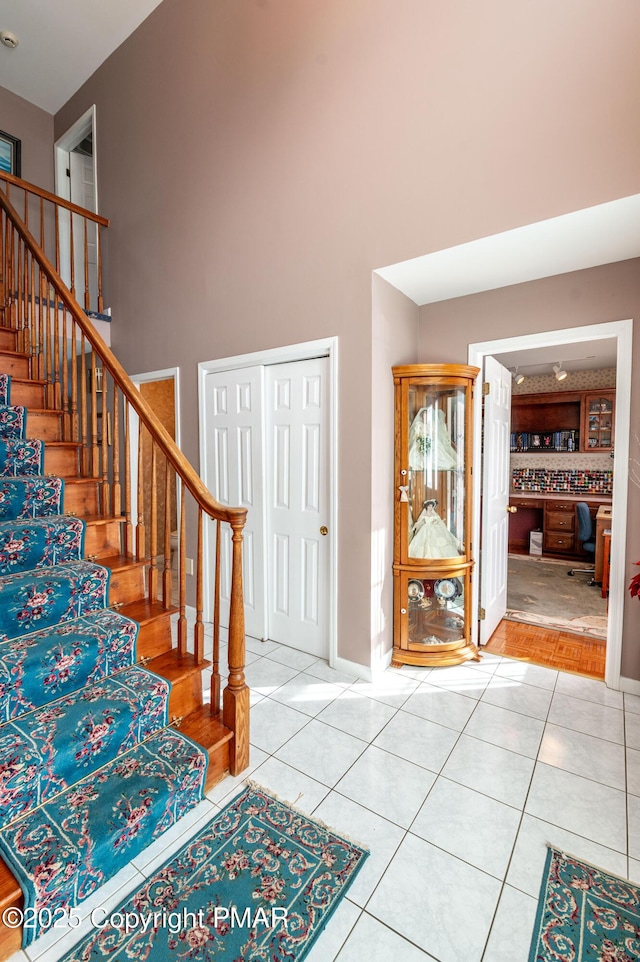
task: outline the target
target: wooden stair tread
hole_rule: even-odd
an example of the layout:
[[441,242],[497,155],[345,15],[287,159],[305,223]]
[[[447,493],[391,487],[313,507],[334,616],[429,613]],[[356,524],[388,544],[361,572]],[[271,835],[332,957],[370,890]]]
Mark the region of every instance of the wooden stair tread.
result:
[[210,667],[211,663],[206,660],[198,663],[192,653],[180,656],[174,647],[168,651],[155,657],[146,663],[144,667],[166,678],[174,684],[194,673]]
[[227,742],[233,738],[233,732],[224,725],[221,720],[221,715],[211,715],[210,704],[204,704],[184,718],[179,727],[180,731],[210,751]]
[[[31,354],[26,352],[14,351],[5,348],[0,350],[0,357],[4,356],[8,356],[12,357],[25,359],[29,360],[31,358]],[[29,380],[31,379],[24,378],[21,380]]]
[[[68,441],[60,440],[62,441],[48,440],[48,438],[45,442],[47,448],[61,448],[65,447],[70,448],[70,447],[78,449],[82,445],[78,442],[72,441]],[[99,479],[91,479],[94,480],[101,480]]]
[[[34,385],[45,386],[47,382],[43,379],[34,378],[28,377],[28,378],[16,376],[12,376],[12,386],[15,386],[16,384],[25,385]],[[0,354],[5,353],[11,353],[4,351],[0,351]],[[52,410],[51,408],[46,410]]]
[[169,616],[178,612],[178,608],[174,607],[168,608],[164,608],[160,602],[150,602],[145,598],[122,605],[118,610],[119,614],[129,618],[137,622],[142,626],[147,624],[159,617]]
[[102,525],[109,524],[114,522],[119,523],[126,521],[125,516],[121,515],[83,515],[82,518],[87,525]]
[[115,554],[100,558],[99,562],[102,566],[110,568],[113,571],[119,571],[142,566],[146,564],[145,560],[138,561],[133,557],[123,554]]

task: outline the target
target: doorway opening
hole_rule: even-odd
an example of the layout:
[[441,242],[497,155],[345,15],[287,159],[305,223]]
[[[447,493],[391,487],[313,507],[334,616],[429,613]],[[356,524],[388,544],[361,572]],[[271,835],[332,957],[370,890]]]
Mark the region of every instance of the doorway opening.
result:
[[[152,456],[151,438],[146,430],[140,431],[140,420],[133,407],[128,405],[129,423],[131,478],[131,518],[134,530],[139,518],[150,520],[151,514]],[[132,376],[132,380],[176,444],[180,449],[179,382],[179,368],[172,368]],[[178,505],[180,501],[180,479],[171,471],[171,479],[167,489],[163,484],[157,487],[157,517],[165,518],[165,490],[168,491],[169,500],[171,568],[177,571],[178,520]],[[173,578],[174,603],[177,602],[178,579]],[[164,564],[164,547],[160,543],[162,553],[157,556],[158,564]]]
[[[616,418],[614,440],[615,461],[620,465],[626,465],[628,457],[630,417],[631,357],[632,321],[625,320],[560,331],[555,331],[470,345],[468,361],[484,370],[486,358],[493,358],[536,349],[547,349],[559,354],[554,361],[585,342],[615,339],[616,394]],[[626,533],[627,472],[623,469],[613,473],[610,554],[609,598],[605,676],[606,683],[613,688],[619,688],[622,639],[622,619],[624,595],[624,564]],[[474,482],[474,544],[482,544],[480,512],[483,489],[481,472],[477,472]],[[480,463],[482,444],[482,406],[478,400],[476,405],[475,462]],[[477,611],[483,606],[486,581],[483,572],[484,567],[481,549],[479,557],[480,589],[475,585]],[[508,551],[506,522],[503,526],[504,536],[500,551],[504,553],[504,571],[507,578],[506,558]],[[485,644],[488,639],[482,637],[482,625],[475,623],[475,638]],[[510,477],[506,487],[504,511],[506,515],[511,484]]]
[[[337,661],[337,337],[199,363],[200,464],[203,481],[220,502],[246,506],[249,510],[244,532],[243,576],[246,633],[259,640],[270,639],[327,659],[333,667]],[[215,561],[215,527],[207,523],[204,533],[204,579],[211,580]],[[226,573],[230,548],[221,531],[221,600],[228,599],[230,587]],[[210,619],[210,599],[205,600],[204,618]],[[220,620],[224,627],[224,608]]]
[[[96,139],[96,109],[94,104],[54,144],[54,161],[55,193],[60,197],[93,213],[98,213]],[[85,237],[85,219],[78,214],[73,214],[61,209],[59,215],[60,259],[60,274],[65,283],[78,298],[78,291],[85,288],[85,249],[88,287],[88,307],[95,312],[98,304],[98,225],[87,220]]]

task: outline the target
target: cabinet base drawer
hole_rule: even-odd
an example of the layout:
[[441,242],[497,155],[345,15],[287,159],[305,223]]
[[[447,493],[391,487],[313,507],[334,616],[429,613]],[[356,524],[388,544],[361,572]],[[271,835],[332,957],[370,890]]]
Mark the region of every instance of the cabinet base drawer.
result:
[[560,532],[545,532],[544,539],[544,550],[552,552],[573,552],[575,549],[575,540],[572,534]]

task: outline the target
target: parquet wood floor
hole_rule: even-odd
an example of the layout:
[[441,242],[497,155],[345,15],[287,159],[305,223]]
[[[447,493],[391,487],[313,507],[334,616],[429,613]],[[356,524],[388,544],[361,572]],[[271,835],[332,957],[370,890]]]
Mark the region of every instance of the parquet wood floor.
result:
[[557,630],[550,630],[526,624],[502,620],[488,643],[483,650],[541,665],[600,679],[604,679],[605,669],[606,642]]

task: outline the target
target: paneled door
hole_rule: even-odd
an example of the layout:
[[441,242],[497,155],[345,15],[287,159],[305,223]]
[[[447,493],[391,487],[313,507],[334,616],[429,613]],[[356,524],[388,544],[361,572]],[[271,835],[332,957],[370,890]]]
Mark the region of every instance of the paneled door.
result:
[[[328,405],[328,356],[206,374],[205,383],[206,423],[205,483],[221,503],[246,506],[249,510],[244,531],[243,566],[246,634],[259,639],[267,638],[321,657],[329,656],[329,532]],[[231,544],[227,526],[222,526],[221,565],[222,626],[227,626],[230,586]],[[210,524],[209,556],[212,560],[216,541]]]
[[266,466],[268,620],[271,639],[322,657],[328,657],[328,546],[331,533],[328,529],[328,478],[327,461],[328,421],[327,398],[329,360],[326,356],[267,367],[265,385],[267,437]]
[[481,605],[484,610],[484,618],[480,623],[480,644],[487,643],[506,611],[508,555],[508,511],[510,480],[510,439],[511,373],[490,355],[485,358],[484,379],[489,386],[489,393],[484,397],[483,428],[483,465],[480,585]]
[[[205,387],[207,416],[206,477],[209,488],[216,499],[226,505],[248,507],[247,521],[244,529],[243,558],[243,582],[245,609],[245,630],[248,635],[260,639],[267,638],[265,552],[264,529],[263,438],[263,409],[264,367],[257,366],[236,370],[208,374]],[[230,595],[231,557],[231,528],[226,524],[221,526],[221,625],[227,628]],[[215,549],[214,524],[209,522],[211,558]]]

